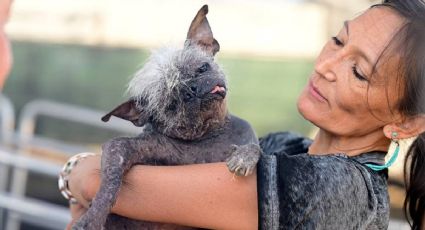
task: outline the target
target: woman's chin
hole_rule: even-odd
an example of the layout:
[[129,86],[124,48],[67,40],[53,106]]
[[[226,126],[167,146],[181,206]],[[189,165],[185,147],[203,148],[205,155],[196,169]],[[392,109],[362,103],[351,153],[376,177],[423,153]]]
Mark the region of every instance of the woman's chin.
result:
[[321,112],[317,105],[312,101],[310,99],[306,94],[307,93],[303,92],[298,99],[297,103],[297,107],[298,111],[304,118],[312,123],[317,126],[320,119],[320,114],[324,114],[322,110]]

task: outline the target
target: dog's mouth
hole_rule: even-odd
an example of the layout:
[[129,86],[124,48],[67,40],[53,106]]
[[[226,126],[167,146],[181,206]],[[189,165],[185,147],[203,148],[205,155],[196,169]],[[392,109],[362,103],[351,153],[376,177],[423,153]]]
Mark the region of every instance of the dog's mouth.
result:
[[224,99],[226,96],[227,91],[225,86],[219,85],[217,85],[208,93],[219,96]]
[[213,88],[212,87],[209,91],[205,96],[207,97],[205,98],[216,99],[220,100],[225,98],[226,96],[227,91],[226,87],[222,84],[218,83],[220,84],[216,84]]

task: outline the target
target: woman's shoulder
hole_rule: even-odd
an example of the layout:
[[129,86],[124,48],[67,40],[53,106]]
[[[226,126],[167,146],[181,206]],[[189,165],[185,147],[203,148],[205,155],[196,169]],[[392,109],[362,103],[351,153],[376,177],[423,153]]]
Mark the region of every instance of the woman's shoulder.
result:
[[263,153],[268,155],[272,154],[276,154],[285,153],[291,155],[301,153],[306,153],[308,150],[308,148],[312,142],[312,140],[296,133],[290,132],[277,132],[275,133],[271,133],[263,137],[259,138],[260,145]]
[[[275,216],[275,222],[287,227],[301,225],[306,228],[310,227],[332,229],[341,227],[354,228],[364,228],[371,224],[381,227],[387,225],[386,217],[388,213],[388,196],[386,190],[386,183],[384,174],[371,171],[361,162],[361,158],[352,159],[343,155],[337,155],[315,156],[307,154],[308,146],[311,141],[293,133],[279,133],[268,136],[260,141],[264,153],[259,163],[258,175],[259,191],[259,198],[264,200],[260,202],[260,216],[264,217],[271,214]],[[274,209],[270,207],[271,202],[275,207]],[[378,215],[381,220],[375,220]],[[278,209],[275,208],[278,203]]]
[[279,132],[270,134],[264,137],[260,138],[260,145],[263,152],[259,166],[265,166],[269,169],[275,169],[277,178],[283,181],[298,178],[300,183],[305,183],[309,185],[325,183],[327,185],[332,183],[340,185],[351,184],[357,179],[362,186],[374,187],[378,181],[384,182],[377,185],[386,184],[387,175],[386,171],[377,172],[372,170],[365,165],[367,163],[373,163],[377,164],[384,163],[385,153],[379,152],[375,152],[365,153],[355,157],[348,157],[343,154],[313,155],[308,154],[308,149],[312,141],[309,139],[298,134],[289,132]]
[[[366,177],[385,176],[387,173],[377,173],[365,166],[365,163],[373,163],[378,164],[383,163],[385,157],[385,153],[379,152],[375,152],[365,153],[355,157],[348,157],[342,153],[340,154],[335,154],[313,155],[308,154],[308,149],[312,142],[312,140],[296,133],[290,132],[278,132],[269,134],[259,139],[261,148],[263,152],[262,158],[272,158],[279,167],[280,170],[287,170],[292,173],[290,174],[307,176],[305,174],[318,175],[316,176],[335,174],[341,176],[359,176],[361,175]],[[327,178],[326,182],[331,182]],[[339,178],[338,176],[333,179]],[[304,173],[296,173],[300,172]]]

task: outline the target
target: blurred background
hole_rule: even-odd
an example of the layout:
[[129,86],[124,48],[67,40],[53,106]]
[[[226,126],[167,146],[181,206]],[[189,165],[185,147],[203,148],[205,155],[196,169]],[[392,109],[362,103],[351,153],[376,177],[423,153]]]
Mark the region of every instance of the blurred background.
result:
[[[12,41],[14,57],[14,68],[5,86],[1,100],[1,133],[4,148],[0,149],[0,229],[62,229],[70,219],[66,200],[61,197],[57,188],[57,175],[62,165],[69,156],[84,151],[99,152],[99,145],[114,136],[136,134],[139,130],[126,123],[115,120],[107,124],[100,123],[100,116],[127,98],[124,93],[127,83],[135,71],[143,65],[151,50],[164,45],[182,45],[191,21],[196,13],[203,4],[208,3],[210,12],[208,16],[214,35],[221,45],[221,50],[217,57],[228,76],[230,90],[228,99],[231,112],[251,123],[259,136],[275,131],[288,130],[312,136],[315,128],[299,116],[295,102],[313,67],[314,60],[327,40],[338,32],[344,20],[351,19],[360,14],[374,2],[369,0],[212,0],[206,1],[178,0],[15,0],[6,30]],[[404,194],[399,164],[391,172],[391,187],[392,221],[389,229],[406,229],[401,209]]]

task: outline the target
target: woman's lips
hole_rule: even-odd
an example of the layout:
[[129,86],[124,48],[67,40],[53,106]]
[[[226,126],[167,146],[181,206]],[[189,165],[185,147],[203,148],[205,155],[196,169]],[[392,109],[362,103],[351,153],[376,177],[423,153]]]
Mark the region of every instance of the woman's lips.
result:
[[312,81],[310,81],[309,84],[309,92],[313,97],[322,102],[327,102],[327,99],[322,95],[318,89],[318,88],[313,85]]

